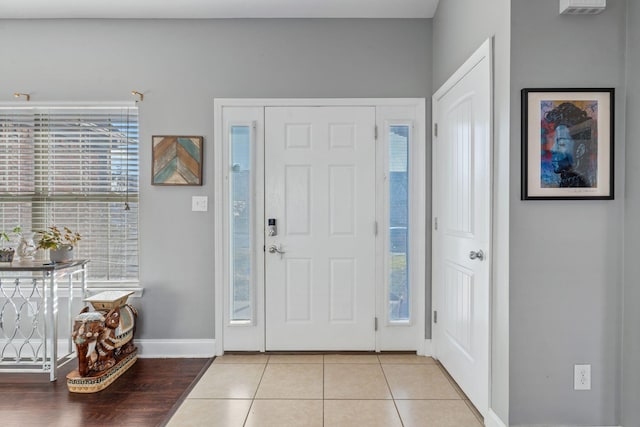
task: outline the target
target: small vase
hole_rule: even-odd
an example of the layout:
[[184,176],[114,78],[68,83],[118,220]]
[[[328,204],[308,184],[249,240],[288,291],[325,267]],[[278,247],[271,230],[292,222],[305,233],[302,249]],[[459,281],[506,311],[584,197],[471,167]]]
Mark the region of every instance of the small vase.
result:
[[4,249],[0,249],[0,262],[12,262],[14,257],[15,250],[11,248],[2,248]]
[[32,261],[34,259],[34,255],[37,249],[33,239],[35,233],[31,232],[21,232],[21,238],[16,251],[16,254],[20,260],[28,261]]
[[73,246],[69,245],[63,245],[56,249],[50,249],[49,254],[51,263],[53,263],[72,261],[74,255]]

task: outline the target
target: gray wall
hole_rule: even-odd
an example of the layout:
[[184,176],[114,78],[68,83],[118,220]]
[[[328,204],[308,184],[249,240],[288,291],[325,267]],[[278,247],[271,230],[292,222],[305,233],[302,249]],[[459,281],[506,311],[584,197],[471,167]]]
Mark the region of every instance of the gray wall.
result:
[[509,221],[509,157],[510,45],[510,0],[441,0],[433,22],[433,86],[436,91],[448,78],[487,38],[493,37],[494,51],[494,177],[493,225],[496,238],[493,242],[492,255],[493,262],[492,317],[492,357],[491,378],[492,384],[490,406],[497,416],[508,426],[509,416]]
[[640,301],[640,264],[636,256],[640,251],[640,225],[638,219],[640,215],[640,148],[640,138],[640,69],[640,2],[629,0],[628,4],[627,25],[627,137],[630,142],[626,149],[625,185],[626,185],[624,233],[625,248],[624,267],[624,283],[623,302],[624,324],[623,337],[622,416],[621,423],[626,427],[640,427],[640,367],[638,363],[640,359],[640,311],[637,306]]
[[[510,311],[510,424],[618,425],[620,394],[620,355],[622,259],[622,228],[624,189],[625,127],[625,24],[626,0],[608,1],[606,12],[595,16],[559,16],[557,0],[512,0],[512,87],[511,110],[512,166]],[[520,201],[520,89],[539,88],[588,87],[614,87],[617,94],[615,124],[615,201]],[[592,391],[573,391],[573,364],[587,363],[592,365]]]
[[[145,92],[145,100],[140,104],[141,160],[140,232],[141,240],[141,282],[146,294],[138,303],[141,314],[139,337],[149,339],[206,339],[214,336],[213,208],[206,212],[191,212],[191,195],[207,195],[213,202],[213,99],[218,97],[426,97],[431,95],[431,20],[291,20],[76,20],[0,21],[0,98],[9,102],[16,91],[31,93],[33,101],[131,101],[130,90]],[[155,187],[150,185],[150,141],[153,134],[205,135],[204,185],[200,187]]]

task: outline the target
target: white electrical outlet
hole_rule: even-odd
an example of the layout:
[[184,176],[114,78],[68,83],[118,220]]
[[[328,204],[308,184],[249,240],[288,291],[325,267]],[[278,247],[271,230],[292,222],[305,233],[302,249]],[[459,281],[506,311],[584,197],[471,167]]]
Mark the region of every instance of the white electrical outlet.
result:
[[574,367],[574,390],[591,390],[591,364],[575,364]]
[[208,197],[206,196],[192,196],[192,211],[207,211],[208,209]]

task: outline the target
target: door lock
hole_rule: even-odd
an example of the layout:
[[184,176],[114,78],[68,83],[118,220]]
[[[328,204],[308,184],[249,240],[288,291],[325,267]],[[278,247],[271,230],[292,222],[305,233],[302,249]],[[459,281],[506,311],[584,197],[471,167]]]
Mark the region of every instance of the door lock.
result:
[[269,218],[267,224],[267,235],[270,236],[277,236],[277,232],[276,219],[274,218]]

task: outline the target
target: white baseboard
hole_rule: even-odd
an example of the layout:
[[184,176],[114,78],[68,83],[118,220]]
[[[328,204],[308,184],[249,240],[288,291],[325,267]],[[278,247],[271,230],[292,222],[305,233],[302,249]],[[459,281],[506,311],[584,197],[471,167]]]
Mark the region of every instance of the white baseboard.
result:
[[484,425],[487,427],[507,427],[507,426],[498,416],[491,408],[489,408],[485,417],[484,418]]
[[144,358],[209,358],[215,355],[216,348],[215,339],[169,339],[165,340],[161,339],[134,339],[135,344],[139,350],[139,357]]
[[[134,343],[138,349],[139,357],[144,358],[209,358],[214,356],[215,350],[215,339],[190,339],[185,340],[177,339],[172,340],[152,339],[134,339]],[[68,353],[68,339],[58,339],[58,355],[59,357]],[[40,344],[41,340],[33,340],[32,344],[36,349]],[[7,340],[0,340],[0,348],[2,348],[7,344]],[[75,346],[72,346],[72,350],[75,351]],[[18,347],[23,343],[19,343]]]
[[419,349],[418,354],[424,356],[428,356],[428,357],[432,356],[432,343],[431,339],[425,339],[422,345],[422,349]]
[[[507,427],[507,423],[506,425],[490,407],[484,419],[484,423],[485,427]],[[519,424],[511,427],[581,427],[579,426],[573,426],[562,424]],[[589,426],[592,427],[622,427],[620,426]]]
[[[621,426],[579,426],[563,424],[518,424],[511,427],[623,427]],[[490,425],[485,423],[486,426]]]

